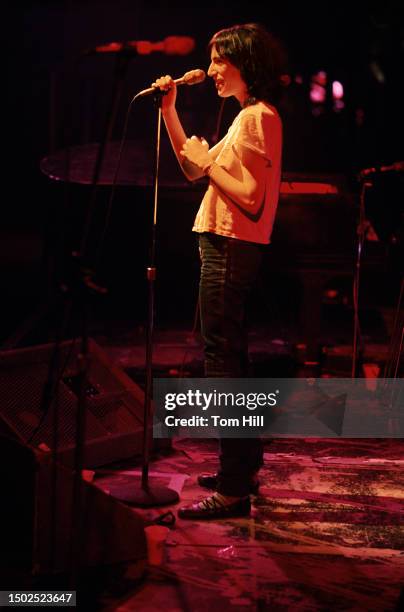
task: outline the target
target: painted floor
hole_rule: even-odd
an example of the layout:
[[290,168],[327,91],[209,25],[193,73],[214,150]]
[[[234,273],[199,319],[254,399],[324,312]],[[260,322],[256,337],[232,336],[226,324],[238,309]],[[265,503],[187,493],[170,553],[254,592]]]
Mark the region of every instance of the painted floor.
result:
[[[177,507],[207,496],[197,484],[198,473],[217,470],[217,440],[174,438],[170,449],[151,452],[149,483],[175,489],[181,499],[176,505],[132,510],[144,518],[146,524],[153,524],[165,513],[171,511],[176,520],[169,528],[162,562],[159,566],[126,564],[101,571],[78,588],[81,610],[152,612],[223,612],[227,611],[312,612],[348,611],[397,612],[404,610],[404,439],[277,438],[265,441],[265,466],[260,470],[260,494],[252,498],[252,512],[249,518],[214,521],[186,521],[177,518]],[[172,329],[155,334],[153,369],[155,376],[202,376],[203,353],[199,334]],[[295,339],[282,333],[257,330],[251,333],[250,350],[254,376],[302,376]],[[91,335],[116,366],[124,371],[140,386],[144,387],[145,333],[122,328]],[[94,484],[112,494],[128,485],[140,490],[141,457],[119,460],[95,470]],[[319,376],[349,376],[351,359],[348,333],[343,342],[331,337],[327,345],[333,349],[326,356]],[[368,364],[382,367],[386,356],[386,344],[368,340],[364,356]]]
[[[118,597],[104,593],[99,605],[106,610],[153,612],[163,609],[167,612],[198,612],[222,610],[319,611],[342,610],[391,611],[401,609],[404,580],[404,507],[403,442],[399,440],[358,440],[282,439],[266,443],[265,465],[260,474],[261,485],[259,495],[253,498],[252,517],[217,521],[188,521],[177,519],[168,534],[163,561],[160,566],[149,566],[142,578]],[[150,467],[150,483],[170,486],[180,493],[180,504],[164,508],[134,509],[151,522],[170,509],[175,515],[177,506],[204,496],[204,491],[195,483],[199,472],[217,468],[216,440],[175,439],[171,452],[153,460]],[[140,468],[97,470],[95,483],[105,490],[129,481],[140,487]]]
[[[177,507],[207,495],[197,484],[198,473],[217,469],[217,440],[174,438],[171,450],[151,455],[149,484],[166,486],[178,491],[180,502],[172,506],[146,509],[134,508],[150,524],[170,510],[176,519],[168,532],[162,565],[147,567],[141,576],[129,566],[112,588],[105,587],[97,601],[97,609],[148,612],[211,612],[233,610],[317,612],[342,611],[397,612],[404,608],[404,443],[401,439],[330,439],[304,438],[267,440],[265,444],[265,464],[261,471],[259,495],[252,497],[252,515],[248,518],[214,521],[186,521],[177,518]],[[172,329],[156,335],[154,347],[154,373],[166,376],[202,376],[202,347],[197,334]],[[299,376],[293,338],[259,330],[250,336],[250,352],[256,376]],[[126,371],[140,386],[144,377],[144,342],[126,329],[109,341],[107,337],[96,338],[116,364]],[[141,462],[139,457],[135,462],[120,462],[96,471],[94,483],[108,492],[129,484],[140,489]],[[322,365],[322,375],[350,375],[350,346],[343,347],[333,337],[329,344],[335,347]],[[367,342],[367,362],[382,364],[387,345]]]

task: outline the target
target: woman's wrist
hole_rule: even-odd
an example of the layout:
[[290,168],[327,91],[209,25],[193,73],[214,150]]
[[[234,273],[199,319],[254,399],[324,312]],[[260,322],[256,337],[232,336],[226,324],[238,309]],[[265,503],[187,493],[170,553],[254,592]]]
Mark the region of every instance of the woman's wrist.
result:
[[210,176],[213,168],[216,164],[216,163],[214,160],[210,159],[203,165],[202,170],[203,174],[206,176]]

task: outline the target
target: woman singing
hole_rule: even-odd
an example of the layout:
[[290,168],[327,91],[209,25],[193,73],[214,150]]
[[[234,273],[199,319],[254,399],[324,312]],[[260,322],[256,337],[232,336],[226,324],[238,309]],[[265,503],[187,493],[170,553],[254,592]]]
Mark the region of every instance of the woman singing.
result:
[[[218,95],[223,98],[234,96],[239,102],[241,109],[224,138],[211,149],[205,140],[194,136],[187,138],[175,108],[177,91],[173,79],[168,75],[157,79],[152,85],[167,92],[162,101],[162,112],[172,146],[183,171],[189,180],[209,176],[209,184],[196,217],[193,229],[199,236],[201,270],[199,294],[202,337],[204,341],[205,377],[235,378],[248,376],[248,353],[245,313],[246,300],[257,275],[265,245],[269,244],[277,207],[281,174],[282,124],[275,106],[281,89],[284,70],[284,56],[280,46],[264,28],[256,24],[244,24],[224,29],[215,34],[209,43],[210,59],[208,75],[213,79]],[[258,491],[258,472],[263,462],[262,441],[256,438],[221,438],[220,443],[220,467],[217,473],[198,476],[199,485],[216,490],[213,494],[201,501],[179,509],[178,516],[185,519],[210,519],[250,515],[250,494]]]

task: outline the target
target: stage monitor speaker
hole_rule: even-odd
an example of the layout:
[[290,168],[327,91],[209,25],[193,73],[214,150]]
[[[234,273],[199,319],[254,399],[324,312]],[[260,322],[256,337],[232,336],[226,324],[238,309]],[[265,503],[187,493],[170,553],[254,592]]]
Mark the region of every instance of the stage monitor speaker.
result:
[[[72,514],[74,474],[71,469],[52,460],[51,453],[37,450],[14,439],[0,436],[0,469],[2,493],[1,550],[0,560],[1,574],[11,577],[26,574],[36,576],[69,572],[71,568]],[[92,568],[127,562],[138,562],[140,570],[144,569],[147,557],[147,550],[143,518],[133,510],[118,501],[91,483],[82,480],[80,568]]]
[[[50,344],[0,352],[0,431],[36,448],[51,450],[56,446],[58,459],[63,464],[73,467],[76,438],[76,425],[78,404],[80,339],[61,342],[58,359],[57,386],[53,395],[52,408],[43,413],[42,401],[54,345]],[[143,442],[144,393],[140,387],[108,359],[107,355],[94,340],[89,339],[89,364],[86,390],[86,426],[83,467],[94,467],[141,454]],[[152,445],[152,424],[150,424],[150,440]],[[58,424],[55,428],[55,415]]]

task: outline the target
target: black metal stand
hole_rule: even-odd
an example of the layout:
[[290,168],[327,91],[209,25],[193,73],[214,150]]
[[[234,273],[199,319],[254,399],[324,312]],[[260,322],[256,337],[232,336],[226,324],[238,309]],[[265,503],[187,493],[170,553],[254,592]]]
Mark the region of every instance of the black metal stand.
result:
[[402,378],[402,363],[404,352],[404,310],[403,306],[404,290],[404,277],[402,277],[398,300],[388,354],[383,374],[384,382],[384,396],[389,416],[388,422],[389,426],[389,432],[396,437],[400,436],[402,414],[403,394],[402,388],[399,383],[400,377]]
[[[54,428],[53,437],[54,447],[52,452],[53,458],[52,478],[50,496],[52,501],[51,526],[50,568],[52,573],[56,543],[56,491],[58,422],[57,405],[58,384],[62,375],[59,369],[59,351],[67,323],[73,309],[81,315],[80,348],[78,359],[78,371],[79,389],[77,397],[77,409],[72,510],[72,518],[70,528],[71,549],[69,562],[69,585],[73,590],[77,585],[80,572],[83,536],[82,529],[82,498],[83,486],[82,475],[86,428],[86,394],[90,357],[88,347],[88,315],[90,295],[106,293],[106,289],[97,285],[93,278],[94,272],[91,268],[91,256],[88,246],[88,241],[93,219],[100,173],[104,157],[106,144],[109,140],[113,126],[130,55],[122,52],[116,59],[114,81],[102,139],[97,154],[91,185],[91,193],[81,237],[80,250],[71,252],[68,271],[58,287],[64,299],[62,322],[51,358],[41,404],[42,419],[30,437],[34,436],[46,415],[53,406],[53,418]],[[26,325],[23,331],[26,333]]]
[[360,331],[359,308],[359,293],[361,266],[362,249],[365,241],[368,228],[367,227],[365,212],[365,194],[367,188],[372,187],[372,183],[363,180],[361,187],[359,202],[359,220],[357,228],[358,239],[357,246],[357,253],[354,276],[353,289],[354,324],[353,339],[352,367],[351,368],[351,378],[355,378],[358,373],[358,363],[359,349]]
[[134,506],[147,507],[160,506],[177,502],[179,497],[177,492],[169,488],[158,486],[149,486],[149,427],[151,412],[151,401],[153,377],[152,370],[155,297],[156,263],[156,238],[158,203],[159,170],[161,123],[162,116],[161,105],[163,92],[156,90],[155,103],[157,107],[157,123],[155,156],[153,213],[149,259],[149,264],[147,268],[148,294],[148,317],[146,343],[146,382],[144,407],[142,470],[141,489],[137,491],[132,484],[124,487],[120,484],[119,491],[111,492],[116,499]]
[[76,440],[75,451],[75,469],[74,476],[71,533],[70,588],[76,587],[80,571],[80,560],[83,537],[82,528],[82,502],[83,484],[82,475],[86,426],[86,391],[90,357],[88,347],[88,301],[90,293],[106,293],[106,289],[97,285],[94,280],[94,272],[88,246],[90,232],[94,215],[100,173],[105,154],[105,147],[110,138],[115,120],[119,100],[122,93],[124,80],[130,58],[134,55],[125,52],[117,54],[116,58],[113,87],[101,141],[97,154],[91,185],[91,194],[81,238],[80,251],[72,253],[73,263],[73,297],[78,300],[82,317],[81,345],[79,358],[79,388],[77,408]]
[[403,355],[404,339],[404,310],[403,306],[404,300],[404,275],[401,279],[400,288],[396,308],[391,337],[389,346],[388,355],[383,374],[383,378],[392,378],[396,379],[400,374],[400,363]]

